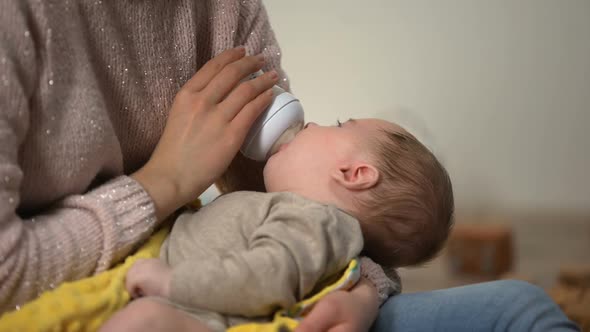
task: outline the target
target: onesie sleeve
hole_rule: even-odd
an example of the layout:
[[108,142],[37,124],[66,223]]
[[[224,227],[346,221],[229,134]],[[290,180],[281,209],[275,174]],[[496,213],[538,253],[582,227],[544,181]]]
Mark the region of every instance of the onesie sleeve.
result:
[[402,286],[401,285],[401,280],[396,270],[391,269],[387,275],[382,267],[367,257],[361,257],[361,276],[365,278],[374,285],[378,293],[379,301],[380,306],[391,296],[401,293]]

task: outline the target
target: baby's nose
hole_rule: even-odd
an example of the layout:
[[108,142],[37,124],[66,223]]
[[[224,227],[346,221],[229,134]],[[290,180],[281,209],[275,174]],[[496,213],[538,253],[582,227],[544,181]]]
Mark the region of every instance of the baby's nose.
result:
[[311,126],[317,126],[317,124],[313,122],[309,122],[303,127],[306,128],[307,128]]

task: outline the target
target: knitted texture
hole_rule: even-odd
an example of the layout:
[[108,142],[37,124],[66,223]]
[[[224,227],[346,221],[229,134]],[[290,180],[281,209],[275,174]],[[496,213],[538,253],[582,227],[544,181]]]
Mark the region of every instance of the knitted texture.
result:
[[168,227],[159,231],[150,238],[148,242],[139,249],[137,253],[127,257],[124,262],[98,275],[73,282],[67,282],[52,290],[44,292],[40,297],[26,304],[18,310],[12,311],[0,316],[0,331],[6,332],[15,331],[13,332],[34,331],[38,332],[65,331],[71,332],[82,331],[90,332],[98,330],[116,311],[124,307],[130,301],[130,296],[125,287],[125,276],[130,267],[139,259],[157,257],[162,243],[169,231]]
[[[283,79],[285,74],[280,70],[280,51],[260,1],[196,1],[192,0],[160,1],[119,1],[3,0],[0,5],[0,313],[13,309],[66,281],[76,280],[103,271],[129,254],[136,244],[147,237],[156,226],[154,206],[146,191],[128,176],[146,163],[160,137],[174,96],[186,81],[208,60],[228,48],[245,45],[249,54],[263,53],[267,60],[264,70],[277,69]],[[288,90],[286,79],[279,83]]]
[[387,274],[386,274],[381,266],[367,257],[361,257],[361,276],[369,280],[375,287],[378,293],[380,306],[391,296],[401,293],[402,289],[401,279],[395,269],[390,269]]

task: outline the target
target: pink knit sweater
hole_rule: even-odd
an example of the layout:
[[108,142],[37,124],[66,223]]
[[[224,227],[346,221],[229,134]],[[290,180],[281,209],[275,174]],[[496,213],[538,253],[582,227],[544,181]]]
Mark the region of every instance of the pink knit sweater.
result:
[[267,61],[265,70],[280,69],[280,52],[264,10],[258,1],[158,1],[40,1],[8,0],[0,5],[0,312],[12,308],[65,281],[77,279],[102,271],[129,253],[138,242],[147,237],[156,225],[153,204],[144,189],[126,175],[138,169],[148,160],[163,130],[169,108],[177,91],[206,61],[227,48],[245,44],[249,54],[265,53]]
[[[142,240],[149,236],[156,225],[153,202],[142,187],[128,176],[147,162],[161,134],[174,96],[180,88],[204,63],[223,50],[245,44],[249,54],[264,53],[267,60],[265,70],[276,69],[285,78],[280,68],[280,51],[260,0],[231,0],[123,1],[89,0],[71,1],[3,0],[0,6],[0,313],[14,308],[65,281],[78,279],[103,271],[126,255]],[[287,80],[283,79],[280,84],[288,90]]]

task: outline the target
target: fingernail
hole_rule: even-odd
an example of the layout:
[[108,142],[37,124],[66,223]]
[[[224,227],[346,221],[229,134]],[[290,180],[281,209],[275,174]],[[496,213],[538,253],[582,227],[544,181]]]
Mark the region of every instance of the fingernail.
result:
[[240,54],[245,54],[246,51],[245,46],[242,45],[235,48]]
[[273,92],[272,88],[268,90],[264,93],[268,96],[273,96]]
[[273,80],[279,79],[278,78],[278,72],[277,74],[276,70],[272,70],[269,74],[270,78]]
[[263,54],[258,54],[257,56],[256,54],[256,59],[260,62],[264,62],[265,60],[265,58]]

